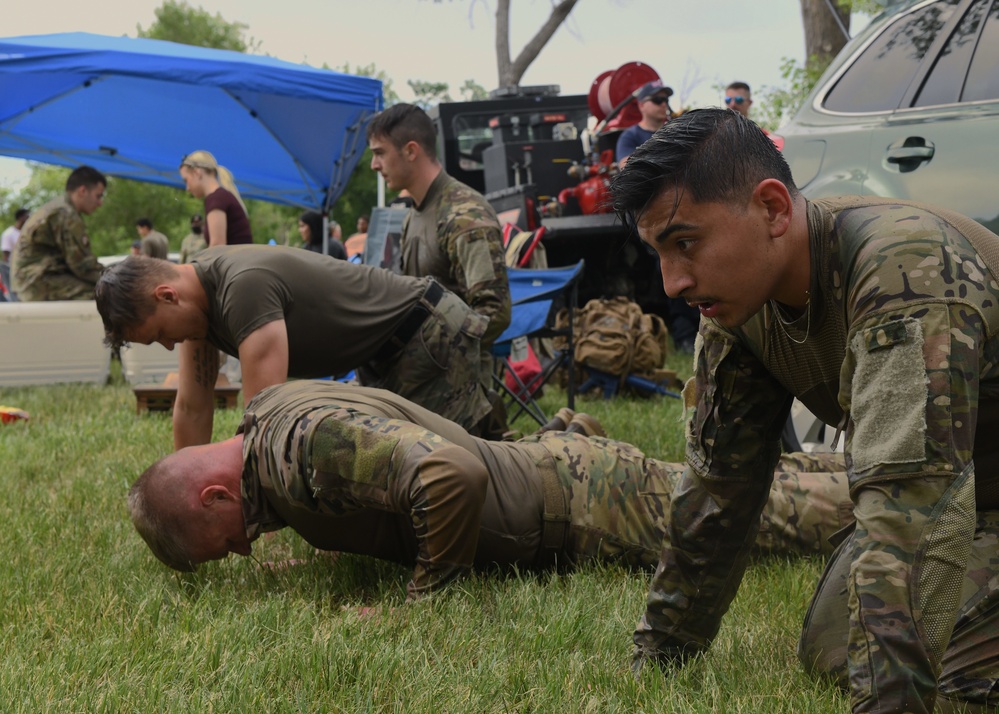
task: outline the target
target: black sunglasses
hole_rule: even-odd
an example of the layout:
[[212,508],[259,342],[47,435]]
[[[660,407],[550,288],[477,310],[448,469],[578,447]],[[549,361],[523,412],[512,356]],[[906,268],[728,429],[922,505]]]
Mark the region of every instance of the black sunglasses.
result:
[[725,97],[725,103],[730,104],[734,101],[738,105],[743,104],[746,100],[746,98],[742,96],[737,96],[733,97]]
[[651,102],[657,105],[663,105],[668,103],[668,96],[657,95],[659,96],[654,96],[647,98],[646,102],[647,101]]

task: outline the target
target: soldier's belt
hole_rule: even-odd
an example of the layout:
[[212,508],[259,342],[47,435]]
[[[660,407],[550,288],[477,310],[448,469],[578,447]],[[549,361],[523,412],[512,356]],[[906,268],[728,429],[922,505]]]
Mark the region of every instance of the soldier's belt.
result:
[[444,295],[444,288],[433,279],[420,300],[406,315],[396,330],[378,349],[373,358],[375,362],[382,362],[392,358],[410,341],[429,316],[432,308],[438,304]]

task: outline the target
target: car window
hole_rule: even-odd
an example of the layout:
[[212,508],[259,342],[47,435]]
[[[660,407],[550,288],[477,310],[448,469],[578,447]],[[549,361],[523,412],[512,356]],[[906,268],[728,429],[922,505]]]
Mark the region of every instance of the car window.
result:
[[920,63],[940,31],[952,16],[960,0],[941,0],[903,15],[885,29],[863,52],[836,83],[826,98],[823,106],[831,111],[854,112],[872,112],[896,109],[916,73]]
[[965,85],[962,101],[967,102],[999,98],[999,0],[995,0],[992,4],[979,40]]
[[928,75],[913,105],[918,106],[928,106],[957,103],[960,99],[966,71],[977,46],[981,49],[979,35],[982,19],[992,0],[977,0],[962,19],[937,58],[931,71]]

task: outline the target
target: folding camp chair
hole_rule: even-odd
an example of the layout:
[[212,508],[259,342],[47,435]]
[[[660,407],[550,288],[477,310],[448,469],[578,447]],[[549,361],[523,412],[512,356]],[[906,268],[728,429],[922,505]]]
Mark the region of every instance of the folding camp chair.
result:
[[[492,347],[493,354],[502,365],[493,376],[495,384],[507,397],[507,410],[511,423],[525,411],[542,426],[549,420],[532,396],[563,364],[568,370],[567,398],[569,407],[574,408],[575,386],[572,321],[577,305],[578,284],[584,268],[584,261],[580,260],[576,265],[539,270],[508,268],[512,307],[510,325],[497,339]],[[516,373],[510,360],[513,340],[520,338],[564,336],[567,341],[566,349],[557,350],[551,361],[525,382]],[[568,308],[569,319],[567,328],[557,329],[553,326],[555,306],[564,304]],[[507,383],[507,374],[515,385],[512,389]]]

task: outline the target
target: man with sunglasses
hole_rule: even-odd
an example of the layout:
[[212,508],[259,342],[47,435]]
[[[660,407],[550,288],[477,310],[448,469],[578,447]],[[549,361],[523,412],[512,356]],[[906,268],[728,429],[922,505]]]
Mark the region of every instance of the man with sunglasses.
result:
[[724,100],[726,107],[733,110],[749,119],[749,112],[750,108],[753,103],[750,86],[746,82],[736,81],[730,84],[726,87]]
[[625,130],[618,139],[615,156],[619,164],[623,168],[632,152],[650,138],[654,132],[666,123],[670,118],[672,114],[668,101],[673,92],[670,87],[663,85],[662,81],[657,79],[644,84],[638,91],[637,97],[638,107],[642,117],[641,121]]

